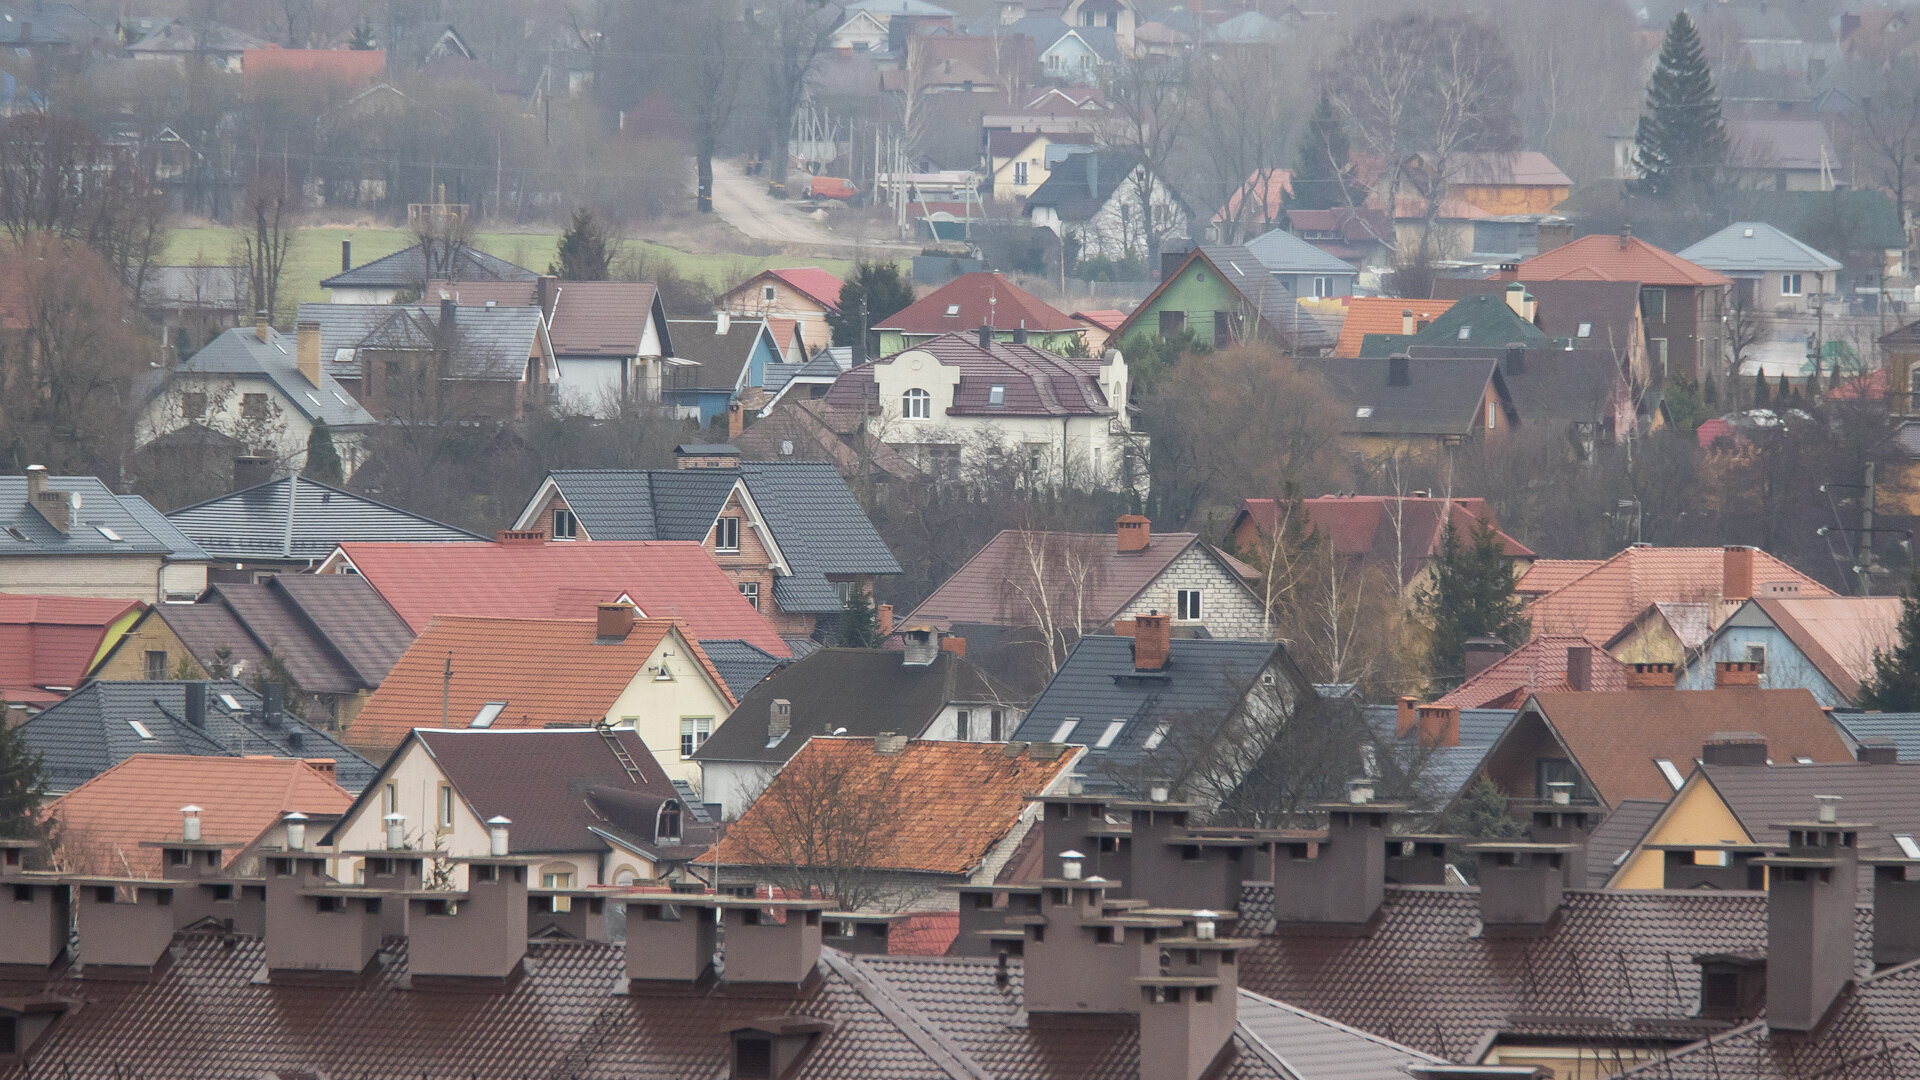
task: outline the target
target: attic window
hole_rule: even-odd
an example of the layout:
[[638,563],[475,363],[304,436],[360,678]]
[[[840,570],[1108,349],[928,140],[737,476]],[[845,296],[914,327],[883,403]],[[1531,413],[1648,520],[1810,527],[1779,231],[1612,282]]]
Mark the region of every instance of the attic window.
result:
[[1058,725],[1050,741],[1056,743],[1064,743],[1069,740],[1078,724],[1078,718],[1067,718]]
[[1358,406],[1355,411],[1355,417],[1358,419],[1367,419],[1373,417],[1373,406]]
[[1580,338],[1590,338],[1592,330],[1592,324],[1588,322],[1579,323],[1576,336]]
[[29,543],[32,541],[19,528],[12,526],[8,526],[6,530],[9,535],[16,541]]
[[235,696],[230,693],[222,693],[217,695],[219,700],[229,711],[236,712],[241,711],[241,707]]
[[1471,326],[1463,326],[1458,329],[1457,336],[1458,340],[1466,340],[1470,339],[1471,331]]
[[1665,759],[1656,759],[1655,763],[1670,786],[1677,791],[1684,785],[1684,778],[1671,760]]
[[1894,835],[1894,839],[1899,846],[1904,856],[1911,859],[1920,859],[1920,845],[1912,834],[1903,833]]
[[128,720],[129,725],[139,738],[143,740],[151,740],[155,738],[152,732],[142,721],[136,720]]
[[508,703],[504,701],[489,701],[475,714],[469,726],[473,728],[483,729],[491,727]]
[[949,304],[945,311],[945,317],[956,317],[960,312],[960,304]]
[[104,525],[95,524],[95,527],[98,532],[109,541],[116,542],[124,542],[124,538],[112,529]]
[[1096,748],[1107,748],[1112,745],[1124,729],[1126,725],[1126,719],[1116,719],[1108,722],[1095,744]]
[[1156,749],[1163,742],[1169,731],[1169,724],[1161,723],[1154,728],[1143,742],[1143,748],[1149,750]]
[[990,386],[988,403],[992,406],[1003,406],[1005,403],[1005,386],[1002,384],[995,384]]

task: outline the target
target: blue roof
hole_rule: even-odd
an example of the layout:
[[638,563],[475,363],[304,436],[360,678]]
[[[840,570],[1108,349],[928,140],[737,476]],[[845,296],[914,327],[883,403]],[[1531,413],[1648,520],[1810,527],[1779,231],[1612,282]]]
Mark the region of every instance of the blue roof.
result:
[[1776,227],[1764,222],[1749,221],[1734,223],[1677,253],[1679,257],[1709,269],[1730,273],[1742,271],[1833,272],[1842,269],[1842,264]]
[[461,281],[533,281],[539,276],[532,271],[472,247],[463,246],[452,256],[442,256],[436,260],[440,265],[430,267],[422,245],[416,244],[324,279],[320,283],[323,288],[424,288],[429,280],[438,279]]

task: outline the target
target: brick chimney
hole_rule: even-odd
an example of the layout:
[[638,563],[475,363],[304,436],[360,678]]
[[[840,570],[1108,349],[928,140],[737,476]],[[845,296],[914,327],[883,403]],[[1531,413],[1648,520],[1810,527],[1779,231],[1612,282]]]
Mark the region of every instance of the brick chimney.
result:
[[519,966],[528,942],[527,863],[522,859],[486,857],[461,860],[466,868],[466,890],[441,897],[428,896],[394,897],[389,901],[408,905],[409,973],[414,990],[443,985],[454,988],[507,980]]
[[1170,657],[1170,617],[1155,612],[1135,616],[1136,632],[1133,639],[1134,666],[1136,671],[1159,671],[1165,668]]
[[737,439],[744,430],[744,408],[738,400],[729,404],[727,412],[727,428],[729,440]]
[[1593,650],[1590,645],[1567,646],[1566,655],[1566,681],[1569,689],[1576,691],[1588,691],[1592,689],[1592,674]]
[[1759,688],[1762,671],[1760,663],[1751,661],[1715,661],[1715,688]]
[[1151,520],[1141,515],[1125,515],[1116,519],[1116,551],[1121,554],[1137,553],[1147,550],[1151,543]]
[[721,904],[721,914],[725,944],[725,979],[731,985],[748,984],[798,986],[812,973],[818,961],[822,942],[821,913],[831,906],[828,901],[784,901],[773,905],[763,901],[735,901]]
[[964,658],[967,654],[967,643],[964,637],[949,635],[943,635],[940,645],[942,651],[954,654],[958,657]]
[[1419,745],[1430,747],[1454,747],[1459,745],[1459,729],[1460,711],[1457,706],[1444,706],[1431,704],[1418,706],[1416,710]]
[[1662,662],[1635,662],[1627,673],[1629,689],[1674,689],[1676,684],[1675,664]]
[[1418,713],[1418,699],[1410,695],[1405,695],[1398,698],[1396,703],[1397,711],[1397,737],[1403,739],[1408,737],[1416,730]]
[[301,320],[296,323],[296,362],[299,373],[316,389],[320,388],[322,375],[321,350],[321,324],[314,320]]
[[877,634],[883,639],[891,635],[893,627],[894,613],[894,608],[892,604],[880,604],[875,607]]
[[1730,601],[1746,600],[1752,596],[1754,579],[1754,548],[1747,546],[1729,546],[1723,549],[1723,570],[1722,599]]
[[49,525],[62,535],[70,535],[80,504],[80,498],[77,494],[50,490],[46,487],[48,475],[45,465],[29,465],[26,470],[27,491],[30,503]]
[[783,739],[791,730],[792,706],[790,699],[776,698],[770,703],[768,729],[768,739],[770,743]]
[[926,626],[915,626],[904,630],[903,637],[902,664],[910,666],[924,666],[932,664],[937,658],[940,651],[939,641],[941,636],[939,630]]
[[1463,647],[1463,667],[1465,679],[1470,680],[1508,654],[1509,648],[1505,642],[1497,638],[1489,637],[1472,637],[1465,641]]
[[624,641],[630,633],[635,623],[635,607],[624,602],[616,601],[597,604],[596,644],[616,644]]
[[520,545],[545,543],[548,539],[547,533],[540,529],[529,529],[527,530],[501,530],[496,533],[496,542],[502,544],[515,544]]
[[269,341],[270,333],[269,314],[264,308],[256,311],[255,324],[255,337],[261,344]]
[[1813,821],[1782,823],[1788,834],[1788,854],[1755,860],[1768,869],[1766,1023],[1770,1030],[1805,1033],[1815,1029],[1853,977],[1859,829],[1872,827],[1838,821],[1837,799],[1822,796]]
[[875,736],[872,743],[873,752],[877,755],[897,755],[904,751],[909,741],[909,736],[892,732],[882,732]]
[[1701,760],[1704,764],[1746,766],[1765,766],[1769,760],[1769,748],[1765,735],[1752,732],[1715,732],[1702,746]]
[[1520,843],[1469,844],[1467,849],[1478,857],[1479,906],[1482,923],[1488,936],[1532,936],[1542,933],[1561,907],[1567,874],[1566,862],[1576,845]]
[[1869,736],[1859,740],[1856,750],[1856,761],[1862,764],[1889,765],[1898,763],[1898,746],[1891,738],[1884,736]]

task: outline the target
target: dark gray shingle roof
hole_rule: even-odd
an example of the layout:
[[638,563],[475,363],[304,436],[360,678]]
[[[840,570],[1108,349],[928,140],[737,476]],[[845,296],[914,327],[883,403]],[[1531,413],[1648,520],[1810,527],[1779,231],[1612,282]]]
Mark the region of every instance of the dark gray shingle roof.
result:
[[324,559],[343,541],[391,542],[483,541],[486,537],[434,521],[345,490],[311,480],[283,477],[174,511],[165,518],[212,556],[227,559]]
[[323,356],[320,384],[316,386],[298,371],[295,338],[269,328],[266,341],[261,341],[254,327],[228,329],[174,370],[178,373],[212,377],[253,378],[268,380],[291,406],[309,420],[323,419],[333,427],[371,427],[375,420],[327,371]]
[[1832,718],[1844,731],[1849,740],[1856,743],[1867,738],[1880,737],[1892,739],[1896,746],[1898,759],[1903,762],[1920,762],[1920,713],[1861,713],[1835,712]]
[[[524,379],[529,358],[535,354],[544,326],[540,309],[533,307],[454,306],[452,365],[458,378],[516,382]],[[357,344],[360,349],[403,351],[423,351],[439,347],[441,310],[438,304],[389,308],[390,316]]]
[[[73,526],[64,537],[27,501],[26,476],[0,476],[0,556],[151,554],[174,560],[207,560],[208,556],[139,496],[117,496],[95,477],[48,477],[47,490],[77,493],[82,501]],[[111,530],[120,540],[110,539],[99,527]],[[15,539],[10,530],[18,530],[25,540]]]
[[789,661],[772,655],[747,642],[735,639],[700,640],[700,646],[735,696],[742,697],[765,677]]
[[538,275],[532,271],[471,247],[461,247],[453,256],[441,256],[434,260],[439,265],[431,266],[420,245],[415,245],[324,279],[320,283],[323,288],[421,288],[431,279],[533,281]]
[[1343,425],[1349,433],[1404,435],[1468,435],[1479,418],[1479,405],[1489,380],[1497,377],[1494,359],[1470,357],[1415,357],[1408,362],[1409,381],[1403,385],[1389,384],[1391,358],[1384,357],[1302,362],[1321,372],[1333,397],[1344,411]]

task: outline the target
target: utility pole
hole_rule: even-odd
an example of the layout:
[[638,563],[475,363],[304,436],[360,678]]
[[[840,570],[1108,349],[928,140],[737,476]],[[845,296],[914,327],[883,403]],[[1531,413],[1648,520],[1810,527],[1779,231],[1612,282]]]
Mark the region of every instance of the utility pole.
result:
[[442,729],[448,727],[450,690],[452,650],[449,650],[445,662],[443,672],[442,703]]

